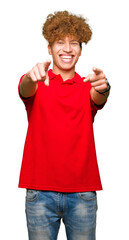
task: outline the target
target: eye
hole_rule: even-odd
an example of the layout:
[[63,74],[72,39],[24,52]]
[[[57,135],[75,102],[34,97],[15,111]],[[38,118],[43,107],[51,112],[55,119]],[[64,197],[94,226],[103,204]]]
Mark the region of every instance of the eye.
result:
[[75,46],[79,44],[78,42],[71,42],[71,44]]
[[57,43],[61,45],[63,44],[63,41],[59,40]]

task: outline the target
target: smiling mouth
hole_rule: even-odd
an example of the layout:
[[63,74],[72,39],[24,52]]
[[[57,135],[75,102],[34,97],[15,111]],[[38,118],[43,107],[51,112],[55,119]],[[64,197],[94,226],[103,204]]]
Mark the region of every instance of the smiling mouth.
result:
[[63,54],[59,55],[59,56],[63,62],[69,63],[70,62],[73,60],[74,55],[64,55]]

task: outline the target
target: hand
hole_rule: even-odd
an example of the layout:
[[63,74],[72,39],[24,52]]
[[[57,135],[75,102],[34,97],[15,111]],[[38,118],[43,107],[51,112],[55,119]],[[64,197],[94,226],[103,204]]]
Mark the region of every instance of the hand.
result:
[[39,63],[34,66],[31,71],[29,71],[26,75],[29,79],[30,77],[33,82],[37,82],[40,81],[46,83],[44,84],[48,86],[49,84],[48,70],[49,66],[51,63],[51,61],[49,60],[43,63]]
[[94,73],[92,74],[90,74],[82,81],[87,82],[89,81],[91,84],[91,86],[95,88],[95,90],[99,91],[100,92],[104,92],[107,88],[108,87],[106,82],[106,78],[102,70],[99,69],[94,67],[93,69],[92,69]]

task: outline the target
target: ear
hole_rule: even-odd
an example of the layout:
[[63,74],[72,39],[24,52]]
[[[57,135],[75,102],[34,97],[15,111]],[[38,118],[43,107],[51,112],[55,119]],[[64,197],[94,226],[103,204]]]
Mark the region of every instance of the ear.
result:
[[49,44],[48,46],[48,51],[49,55],[52,55],[51,48]]

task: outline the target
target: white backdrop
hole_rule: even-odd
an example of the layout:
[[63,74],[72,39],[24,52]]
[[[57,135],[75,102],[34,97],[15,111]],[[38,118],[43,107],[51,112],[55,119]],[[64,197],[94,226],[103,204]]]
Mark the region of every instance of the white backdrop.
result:
[[[112,87],[109,99],[104,109],[98,112],[94,123],[95,137],[99,167],[104,191],[98,192],[97,238],[97,240],[104,240],[115,239],[119,240],[128,238],[128,224],[129,208],[128,199],[129,195],[128,191],[129,181],[129,167],[128,163],[129,159],[128,148],[129,150],[128,139],[129,129],[128,125],[129,121],[128,105],[129,73],[128,67],[129,61],[129,39],[128,24],[129,20],[128,9],[128,1],[125,0],[121,1],[117,0],[109,1],[97,0],[62,1],[56,0],[52,1],[34,0],[23,0],[19,1],[13,0],[5,0],[0,3],[0,76],[0,142],[0,191],[1,195],[0,200],[1,235],[3,240],[9,239],[28,240],[24,210],[25,198],[25,189],[18,189],[18,183],[24,143],[27,127],[27,119],[25,109],[22,102],[19,98],[17,89],[19,78],[38,62],[42,62],[51,57],[47,54],[47,43],[43,38],[41,32],[42,25],[49,13],[61,10],[67,10],[77,14],[81,14],[88,19],[93,31],[92,39],[88,44],[83,46],[83,53],[77,65],[76,71],[82,76],[85,76],[91,72],[93,66],[103,69]],[[62,240],[66,239],[64,224],[62,222],[57,240]]]

